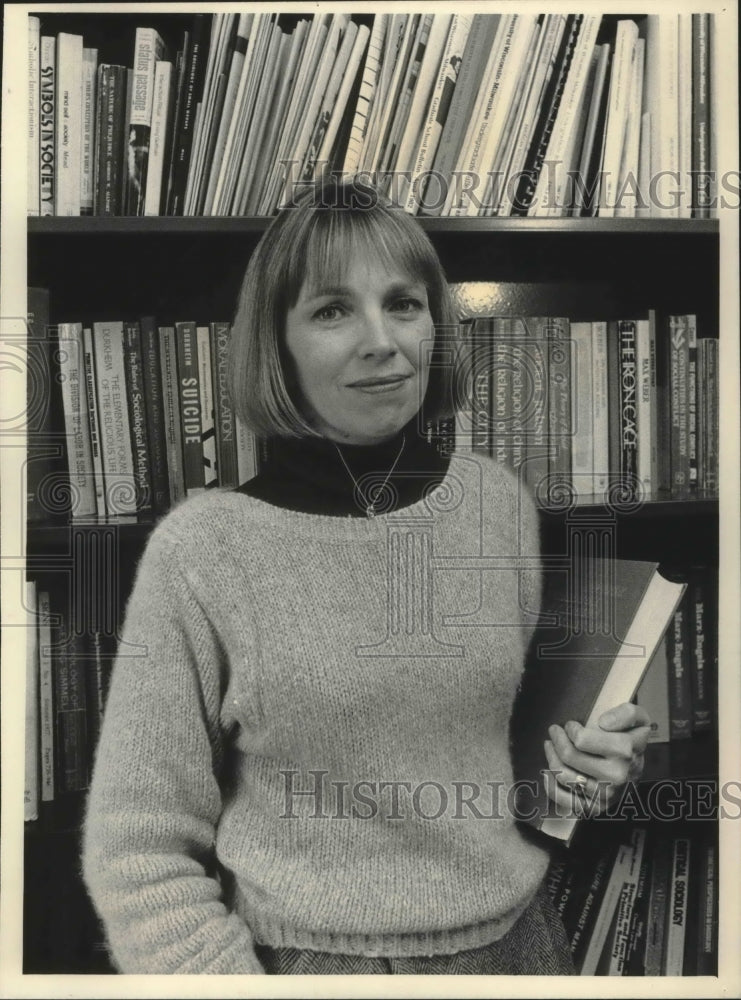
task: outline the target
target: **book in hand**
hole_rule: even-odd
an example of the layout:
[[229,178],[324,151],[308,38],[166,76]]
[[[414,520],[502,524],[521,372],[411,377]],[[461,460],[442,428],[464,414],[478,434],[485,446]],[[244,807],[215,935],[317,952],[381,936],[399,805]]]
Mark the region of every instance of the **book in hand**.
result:
[[576,827],[577,812],[567,815],[548,798],[543,780],[547,764],[544,748],[549,726],[573,720],[592,727],[605,711],[632,699],[683,593],[685,585],[665,578],[653,562],[585,559],[557,568],[546,568],[540,620],[532,639],[512,718],[512,744],[515,775],[518,782],[518,817],[551,836],[569,842]]

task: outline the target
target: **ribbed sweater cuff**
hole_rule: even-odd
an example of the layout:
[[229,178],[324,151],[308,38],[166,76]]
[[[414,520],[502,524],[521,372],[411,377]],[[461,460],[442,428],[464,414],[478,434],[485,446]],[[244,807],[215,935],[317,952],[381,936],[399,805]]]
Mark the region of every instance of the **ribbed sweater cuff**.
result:
[[485,946],[503,937],[513,926],[530,903],[528,899],[501,917],[458,928],[437,931],[395,934],[355,934],[312,931],[291,927],[282,922],[261,916],[249,909],[243,897],[238,892],[234,907],[249,926],[255,942],[275,948],[283,947],[335,953],[395,958],[449,954]]

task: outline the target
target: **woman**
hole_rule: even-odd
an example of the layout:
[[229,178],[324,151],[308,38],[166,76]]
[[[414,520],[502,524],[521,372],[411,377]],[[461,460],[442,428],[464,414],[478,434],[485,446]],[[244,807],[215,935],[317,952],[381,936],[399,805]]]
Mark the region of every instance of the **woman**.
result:
[[[426,440],[426,426],[450,408],[453,392],[450,333],[456,323],[436,253],[418,224],[364,184],[330,182],[307,191],[275,219],[249,262],[234,324],[233,399],[249,426],[272,440],[267,468],[240,490],[211,493],[180,504],[154,531],[139,567],[111,687],[89,800],[84,849],[85,880],[106,927],[114,961],[123,972],[384,972],[567,973],[572,971],[565,936],[541,886],[548,858],[545,849],[522,834],[510,811],[482,798],[486,790],[512,784],[507,725],[538,603],[537,522],[534,506],[504,469],[470,454],[445,457]],[[571,805],[570,783],[604,781],[609,793],[640,772],[648,719],[633,706],[623,705],[603,728],[555,727],[543,761],[559,776],[550,793],[560,804]],[[477,558],[503,556],[497,571],[477,569]]]

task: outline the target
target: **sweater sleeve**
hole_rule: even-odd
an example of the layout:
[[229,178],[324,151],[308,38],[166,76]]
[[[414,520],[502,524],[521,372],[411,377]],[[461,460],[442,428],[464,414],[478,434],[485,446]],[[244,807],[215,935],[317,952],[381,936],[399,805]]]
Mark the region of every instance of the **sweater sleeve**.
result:
[[262,973],[247,925],[224,906],[218,881],[207,873],[222,805],[217,773],[221,752],[219,720],[223,664],[215,633],[179,567],[174,546],[161,529],[154,534],[139,566],[114,668],[87,807],[83,841],[83,873],[90,895],[103,921],[114,962],[123,973]]

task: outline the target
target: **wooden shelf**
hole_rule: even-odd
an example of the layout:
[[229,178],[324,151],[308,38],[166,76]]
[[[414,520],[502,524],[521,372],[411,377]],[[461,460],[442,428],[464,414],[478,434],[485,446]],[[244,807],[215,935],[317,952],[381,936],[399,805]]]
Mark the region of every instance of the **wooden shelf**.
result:
[[[586,235],[690,235],[719,233],[718,219],[694,219],[688,220],[651,218],[647,219],[563,218],[552,219],[530,218],[458,218],[418,217],[418,221],[431,234],[464,233],[551,234],[562,233]],[[28,217],[28,236],[45,235],[186,234],[262,233],[271,221],[266,217],[119,217],[71,216],[67,217]]]

